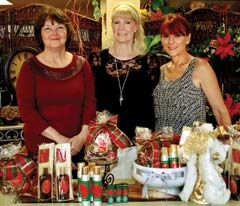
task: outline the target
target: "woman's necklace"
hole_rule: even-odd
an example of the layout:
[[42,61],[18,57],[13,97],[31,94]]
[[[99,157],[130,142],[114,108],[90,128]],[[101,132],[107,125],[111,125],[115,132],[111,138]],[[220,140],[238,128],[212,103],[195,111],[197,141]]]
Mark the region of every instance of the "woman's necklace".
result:
[[117,76],[119,88],[119,94],[120,92],[119,102],[121,107],[122,103],[123,99],[124,101],[123,96],[123,91],[128,77],[130,69],[130,66],[127,72],[127,74],[122,85],[121,84],[119,76],[119,73],[117,65],[117,61],[118,60],[114,59],[116,71],[117,71]]

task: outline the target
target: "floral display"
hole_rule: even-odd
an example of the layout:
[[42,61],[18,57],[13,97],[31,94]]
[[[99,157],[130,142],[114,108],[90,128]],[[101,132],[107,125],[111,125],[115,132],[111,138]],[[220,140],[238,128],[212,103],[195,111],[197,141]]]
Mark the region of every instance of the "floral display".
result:
[[[232,121],[232,123],[234,123],[239,120],[240,114],[240,94],[235,94],[225,93],[224,95],[223,93],[224,102],[228,110],[230,117]],[[206,107],[206,112],[208,118],[209,116],[210,120],[214,115],[212,110],[208,104]],[[213,123],[215,124],[217,123],[215,122]],[[214,122],[210,122],[212,123]]]
[[204,58],[209,61],[215,57],[215,56],[219,56],[221,60],[229,59],[232,60],[236,58],[240,57],[240,28],[229,27],[227,30],[224,24],[223,25],[217,28],[216,37],[212,39],[207,39],[206,41],[197,43],[198,44],[192,44],[190,48],[190,52],[194,55]]
[[240,102],[235,102],[233,97],[229,94],[228,93],[224,96],[226,96],[224,102],[229,112],[230,117],[233,118],[234,115],[240,115]]

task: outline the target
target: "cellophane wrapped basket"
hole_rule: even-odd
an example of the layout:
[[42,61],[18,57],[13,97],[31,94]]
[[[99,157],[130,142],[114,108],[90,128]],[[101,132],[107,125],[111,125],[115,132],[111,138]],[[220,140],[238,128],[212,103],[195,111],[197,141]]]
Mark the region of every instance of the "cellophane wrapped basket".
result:
[[117,115],[113,115],[109,113],[109,112],[105,110],[106,111],[98,112],[97,111],[96,120],[90,124],[89,129],[89,133],[87,137],[86,143],[85,154],[85,160],[90,161],[100,161],[113,162],[117,160],[117,149],[119,148],[123,149],[125,148],[133,145],[131,141],[117,126]]

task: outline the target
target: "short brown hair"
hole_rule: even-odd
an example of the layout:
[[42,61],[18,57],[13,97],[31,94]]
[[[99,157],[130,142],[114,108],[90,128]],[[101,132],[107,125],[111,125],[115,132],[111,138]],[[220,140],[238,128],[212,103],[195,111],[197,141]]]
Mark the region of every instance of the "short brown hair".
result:
[[45,6],[47,7],[44,7],[35,24],[34,31],[35,37],[41,49],[44,49],[44,46],[41,34],[41,30],[44,25],[45,21],[51,19],[49,20],[55,21],[58,23],[63,24],[66,26],[67,30],[67,38],[65,46],[66,46],[67,49],[72,39],[73,33],[73,27],[71,21],[68,16],[64,13],[64,11],[58,8],[53,7],[49,6]]
[[182,14],[174,13],[170,13],[161,17],[160,35],[163,36],[167,36],[171,34],[181,35],[186,36],[190,34],[191,32],[190,24],[189,23],[186,18],[181,15]]

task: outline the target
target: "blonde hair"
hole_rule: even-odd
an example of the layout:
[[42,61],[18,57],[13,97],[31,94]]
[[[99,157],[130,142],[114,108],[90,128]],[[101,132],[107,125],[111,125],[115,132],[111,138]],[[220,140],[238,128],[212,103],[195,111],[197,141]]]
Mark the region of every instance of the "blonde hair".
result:
[[[135,7],[134,5],[128,2],[120,2],[113,8],[112,17],[112,22],[114,18],[118,16],[130,16],[136,24],[137,26],[137,30],[135,33],[133,41],[133,50],[142,55],[146,53],[146,47],[144,30],[143,28],[141,16],[139,12]],[[114,41],[112,38],[112,43],[113,45]]]

